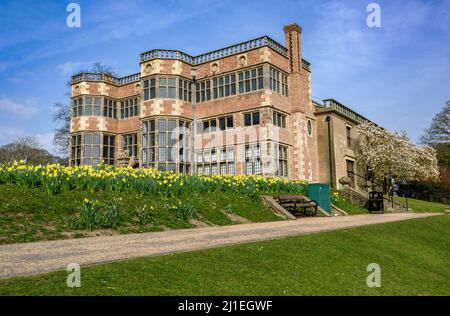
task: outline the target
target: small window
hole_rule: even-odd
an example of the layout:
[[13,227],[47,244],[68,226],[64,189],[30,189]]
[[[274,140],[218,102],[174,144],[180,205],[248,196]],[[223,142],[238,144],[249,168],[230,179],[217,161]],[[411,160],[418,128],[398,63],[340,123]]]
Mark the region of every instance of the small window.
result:
[[312,134],[312,124],[311,120],[308,120],[307,123],[307,131],[309,136],[313,135]]
[[351,128],[352,127],[348,126],[346,128],[347,145],[347,147],[351,148],[352,146],[351,132]]
[[244,115],[244,124],[245,126],[258,125],[260,124],[260,112],[258,111],[254,111],[256,112],[246,113]]

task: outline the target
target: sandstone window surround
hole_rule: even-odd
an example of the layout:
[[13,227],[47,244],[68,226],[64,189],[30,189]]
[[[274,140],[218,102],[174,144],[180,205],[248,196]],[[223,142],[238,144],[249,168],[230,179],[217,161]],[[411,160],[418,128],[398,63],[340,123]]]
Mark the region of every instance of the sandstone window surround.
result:
[[82,149],[83,157],[83,165],[91,165],[95,166],[101,163],[101,133],[85,133],[83,136],[83,151]]
[[211,81],[209,80],[205,81],[203,81],[196,83],[196,101],[200,103],[203,102],[210,101],[211,99]]
[[127,119],[127,118],[139,116],[139,99],[136,95],[135,97],[125,99],[120,101],[120,118],[123,119]]
[[264,89],[264,84],[263,73],[264,75],[263,67],[256,68],[244,71],[238,73],[238,78],[239,88],[238,90],[240,94],[245,93],[251,92],[259,90]]
[[213,99],[217,99],[225,97],[232,96],[236,95],[237,90],[236,87],[236,74],[230,74],[216,78],[213,79]]
[[167,76],[156,76],[151,78],[143,80],[143,97],[144,101],[157,98],[164,99],[175,99],[179,96],[179,92],[177,95],[177,89],[180,89],[177,85],[177,77]]
[[179,79],[179,99],[186,102],[192,102],[192,82],[189,81],[184,79]]
[[249,113],[244,113],[244,126],[248,126],[259,125],[260,123],[260,111],[258,110],[259,111],[247,112]]
[[110,165],[114,165],[115,163],[115,147],[116,137],[113,135],[104,134],[103,137],[103,146],[102,151],[103,149],[102,159],[105,164]]
[[159,117],[143,121],[141,129],[142,133],[142,163],[143,167],[152,168],[156,168],[160,170],[175,171],[186,173],[190,172],[190,136],[191,123],[177,118],[170,117]]
[[76,135],[71,135],[70,144],[70,160],[69,158],[70,165],[81,165],[81,161],[82,153],[81,149],[82,147],[82,135],[80,134],[74,134]]
[[225,174],[234,175],[235,173],[234,149],[232,146],[215,148],[210,148],[199,151],[196,152],[196,160],[197,168],[196,172],[199,174],[214,175],[220,174],[225,175]]
[[245,174],[248,175],[256,174],[257,175],[261,175],[262,173],[261,149],[259,143],[255,143],[257,144],[249,144],[245,145]]
[[138,135],[137,133],[133,133],[131,134],[126,134],[122,136],[122,148],[128,152],[129,157],[133,157],[137,158],[138,156]]
[[71,135],[70,148],[71,148],[70,157],[70,165],[90,165],[95,166],[101,163],[102,161],[106,164],[113,165],[115,162],[115,136],[110,134],[85,132]]
[[346,132],[347,146],[348,148],[352,148],[352,142],[351,133],[352,127],[348,125],[346,125]]
[[288,96],[289,95],[288,90],[289,90],[288,85],[288,76],[282,72],[272,67],[270,67],[270,89],[275,92],[284,96]]
[[272,124],[281,128],[286,128],[286,115],[276,111],[273,111],[273,113]]
[[83,98],[81,97],[77,98],[72,99],[72,103],[71,110],[72,108],[71,115],[73,117],[78,117],[83,115]]
[[212,132],[221,131],[223,131],[234,128],[234,120],[233,115],[229,115],[227,116],[220,117],[216,118],[213,118],[197,122],[197,134],[204,134]]
[[106,117],[110,118],[117,119],[117,100],[107,97],[106,96],[103,100],[103,116]]
[[274,174],[278,176],[284,177],[288,177],[288,169],[287,165],[288,159],[288,147],[286,146],[281,145],[277,143],[273,143],[274,149],[274,158],[275,170]]
[[101,116],[101,97],[94,97],[86,96],[85,98],[84,115],[87,116]]

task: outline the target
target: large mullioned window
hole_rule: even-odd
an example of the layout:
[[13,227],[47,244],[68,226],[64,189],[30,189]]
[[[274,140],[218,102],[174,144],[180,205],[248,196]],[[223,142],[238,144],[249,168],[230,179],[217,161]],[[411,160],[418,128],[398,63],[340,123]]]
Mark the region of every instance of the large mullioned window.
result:
[[134,98],[129,98],[121,101],[120,104],[120,118],[123,119],[127,119],[127,118],[139,116],[139,101],[137,97],[132,97]]
[[288,158],[288,148],[285,146],[277,144],[274,144],[274,155],[275,171],[275,175],[286,177],[288,176],[288,164],[287,166]]
[[259,175],[262,174],[261,148],[260,147],[259,143],[255,144],[250,144],[245,146],[245,174],[248,175],[255,174]]
[[239,91],[240,94],[254,91],[259,90],[264,88],[263,79],[263,67],[258,67],[260,68],[248,70],[241,72],[238,73]]
[[129,157],[138,157],[138,138],[137,133],[132,133],[134,134],[127,134],[122,136],[122,148],[128,152]]
[[109,97],[91,96],[86,96],[84,97],[79,97],[72,99],[72,117],[89,116],[101,116],[110,118],[117,119],[117,100]]
[[202,121],[197,123],[197,134],[208,133],[210,132],[221,131],[234,128],[234,124],[233,115],[229,115],[227,116],[204,120]]
[[273,116],[272,121],[273,125],[283,128],[286,128],[286,115],[276,111],[273,111]]
[[73,165],[81,165],[81,161],[82,153],[81,149],[82,147],[82,136],[81,134],[71,135],[70,148],[70,164]]
[[276,69],[271,67],[270,70],[270,88],[271,90],[284,96],[288,96],[289,95],[288,88],[288,79],[287,75]]
[[98,133],[79,133],[71,136],[70,147],[70,165],[91,165],[95,166],[101,163],[102,159],[105,164],[113,165],[115,162],[115,136],[113,135]]
[[189,146],[190,142],[190,130],[191,126],[189,122],[173,118],[157,118],[144,121],[142,124],[142,165],[145,167],[156,168],[160,170],[175,171],[186,173],[190,173],[190,150]]
[[223,174],[221,175],[228,174],[235,175],[234,153],[234,149],[231,145],[230,147],[211,148],[196,152],[196,164],[197,168],[196,172],[200,174],[212,175]]

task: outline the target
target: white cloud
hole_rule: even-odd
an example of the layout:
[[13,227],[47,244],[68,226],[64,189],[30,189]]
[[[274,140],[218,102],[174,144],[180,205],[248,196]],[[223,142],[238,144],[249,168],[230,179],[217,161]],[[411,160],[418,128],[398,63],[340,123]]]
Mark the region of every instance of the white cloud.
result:
[[38,102],[38,98],[27,98],[23,103],[19,103],[15,102],[8,98],[0,98],[0,112],[8,113],[8,114],[13,116],[17,118],[23,118],[32,116],[38,112],[39,110],[37,106]]

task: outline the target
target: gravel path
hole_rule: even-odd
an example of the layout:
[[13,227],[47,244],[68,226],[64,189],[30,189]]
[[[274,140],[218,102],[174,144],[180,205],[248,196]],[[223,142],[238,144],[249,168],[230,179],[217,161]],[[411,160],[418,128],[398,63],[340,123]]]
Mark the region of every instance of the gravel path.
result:
[[0,246],[0,279],[44,273],[57,270],[63,270],[71,263],[78,263],[82,266],[148,256],[157,256],[171,253],[218,247],[228,245],[280,238],[375,224],[406,220],[433,216],[438,214],[400,213],[400,214],[366,215],[327,218],[323,217],[305,218],[297,220],[235,225],[233,226],[215,227],[137,234],[52,241],[5,245]]

